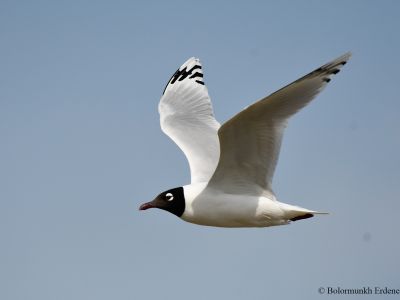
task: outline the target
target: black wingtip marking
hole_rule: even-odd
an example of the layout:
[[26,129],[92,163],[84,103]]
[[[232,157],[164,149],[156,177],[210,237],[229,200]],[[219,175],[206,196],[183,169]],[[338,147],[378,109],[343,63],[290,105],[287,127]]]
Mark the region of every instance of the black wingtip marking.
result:
[[294,221],[310,218],[314,216],[314,215],[310,213],[306,213],[306,214],[289,219],[292,221]]
[[188,78],[191,79],[197,77],[201,77],[202,79],[203,75],[203,74],[199,72],[197,72],[193,74]]
[[[197,72],[193,73],[194,70],[198,69],[202,69],[201,65],[194,65],[192,68],[187,71],[187,67],[185,67],[181,70],[179,69],[173,74],[165,87],[163,91],[163,95],[164,94],[168,86],[168,85],[173,84],[177,81],[182,81],[188,77],[190,75],[189,79],[202,78],[203,78],[203,74],[199,72]],[[204,85],[204,82],[203,82],[199,80],[194,80],[198,83]]]
[[[187,71],[187,67],[186,67],[181,70],[177,69],[179,70],[174,74],[172,79],[170,83],[171,84],[173,84],[177,81],[175,80],[182,81],[188,77],[188,76],[193,74],[191,73],[196,69],[201,69],[201,67],[200,65],[196,65]],[[197,71],[196,73],[198,73]]]
[[340,69],[333,69],[331,72],[331,74],[336,74],[340,72]]
[[203,82],[199,80],[195,80],[195,82],[200,83],[198,84],[204,85],[204,82]]
[[342,65],[344,65],[348,62],[346,61],[341,62]]
[[322,80],[327,83],[328,83],[332,80],[329,78],[323,78]]

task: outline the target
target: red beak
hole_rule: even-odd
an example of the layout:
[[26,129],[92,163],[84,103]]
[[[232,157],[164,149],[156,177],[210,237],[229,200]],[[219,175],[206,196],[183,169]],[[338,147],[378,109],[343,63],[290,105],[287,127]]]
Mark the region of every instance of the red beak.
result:
[[139,210],[146,210],[150,208],[154,208],[153,204],[150,202],[142,204],[139,208]]

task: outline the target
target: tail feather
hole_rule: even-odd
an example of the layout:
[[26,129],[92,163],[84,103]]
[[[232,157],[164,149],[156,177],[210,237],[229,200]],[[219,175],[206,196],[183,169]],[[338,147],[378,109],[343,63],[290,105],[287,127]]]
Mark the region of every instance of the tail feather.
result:
[[314,211],[300,207],[287,204],[283,203],[281,203],[281,208],[283,208],[285,212],[287,219],[291,221],[296,221],[313,217],[314,215],[327,214],[329,213],[325,212],[322,212]]

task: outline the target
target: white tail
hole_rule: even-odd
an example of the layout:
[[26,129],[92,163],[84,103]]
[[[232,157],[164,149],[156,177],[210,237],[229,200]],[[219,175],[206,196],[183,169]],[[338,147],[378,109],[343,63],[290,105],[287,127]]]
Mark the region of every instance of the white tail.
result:
[[284,203],[280,203],[281,207],[284,211],[285,213],[285,217],[287,220],[294,221],[310,218],[317,214],[329,214],[326,212],[322,212],[314,211],[300,207]]

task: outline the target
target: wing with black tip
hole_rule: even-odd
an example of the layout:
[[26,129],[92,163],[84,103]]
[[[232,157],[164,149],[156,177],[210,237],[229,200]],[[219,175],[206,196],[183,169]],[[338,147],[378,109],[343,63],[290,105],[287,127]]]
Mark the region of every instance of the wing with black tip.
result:
[[315,97],[330,81],[333,75],[337,74],[350,58],[351,54],[347,53],[328,63],[270,95],[255,103],[239,113],[224,124],[218,131],[220,146],[220,157],[218,165],[209,183],[210,187],[221,189],[226,193],[245,193],[266,194],[273,197],[272,180],[275,168],[278,160],[283,133],[289,118],[312,101]]
[[201,64],[199,60],[195,58],[190,58],[174,73],[166,86],[162,97],[159,104],[160,122],[162,130],[175,142],[184,153],[190,165],[191,177],[191,183],[202,182],[208,182],[215,170],[219,157],[219,142],[217,132],[220,126],[214,117],[211,101],[206,87],[203,80],[203,73]]

